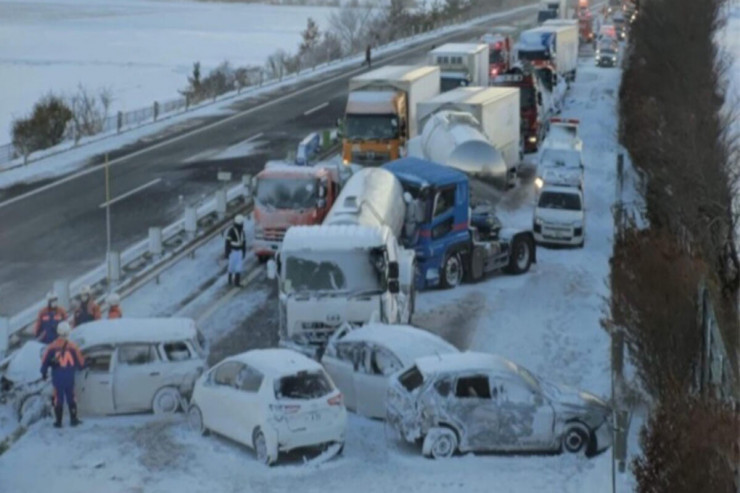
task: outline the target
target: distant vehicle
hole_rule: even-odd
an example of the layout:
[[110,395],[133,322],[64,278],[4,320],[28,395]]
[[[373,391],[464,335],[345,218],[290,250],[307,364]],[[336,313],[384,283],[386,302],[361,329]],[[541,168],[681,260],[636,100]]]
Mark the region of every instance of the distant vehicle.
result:
[[490,81],[499,75],[508,72],[512,67],[514,63],[514,42],[511,36],[500,34],[487,34],[481,37],[480,41],[489,45],[489,71]]
[[372,323],[359,328],[345,327],[337,331],[329,341],[321,361],[326,370],[344,396],[344,403],[347,408],[365,416],[384,419],[386,414],[385,402],[388,388],[388,380],[391,375],[412,364],[417,357],[460,352],[456,348],[441,338],[425,330],[409,326]]
[[600,67],[616,67],[618,64],[619,49],[617,44],[611,40],[606,40],[606,42],[599,43],[595,53],[595,64]]
[[623,40],[626,38],[627,30],[627,22],[623,15],[621,11],[614,14],[612,18],[612,22],[614,26],[619,40]]
[[476,86],[489,86],[489,46],[484,43],[447,43],[430,51],[428,55],[428,64],[439,66],[441,71],[441,92],[449,91],[459,87]]
[[572,186],[583,190],[584,180],[584,166],[581,160],[581,153],[572,149],[544,148],[540,154],[537,169],[537,176],[535,180],[535,185],[538,190],[545,185],[553,185]]
[[608,0],[607,7],[607,14],[611,14],[613,12],[620,10],[622,7],[623,0]]
[[212,431],[252,448],[261,464],[272,465],[277,461],[280,453],[305,447],[334,448],[335,453],[340,453],[344,443],[347,417],[340,393],[322,367],[315,361],[293,351],[282,349],[264,349],[248,351],[225,359],[201,377],[196,383],[188,414],[188,420],[191,428],[203,434]]
[[601,26],[599,33],[597,37],[597,41],[601,42],[603,40],[607,40],[618,41],[618,34],[614,25],[612,24],[605,24]]
[[540,191],[537,201],[533,219],[534,236],[538,244],[553,244],[583,247],[585,242],[585,209],[583,192],[580,188],[568,186],[549,185],[545,184]]
[[606,402],[592,394],[542,379],[521,366],[499,356],[467,352],[418,358],[413,365],[391,378],[387,404],[387,419],[406,441],[413,443],[422,442],[422,455],[438,459],[449,457],[458,452],[499,451],[503,452],[560,451],[591,456],[603,451],[612,444],[611,411]]

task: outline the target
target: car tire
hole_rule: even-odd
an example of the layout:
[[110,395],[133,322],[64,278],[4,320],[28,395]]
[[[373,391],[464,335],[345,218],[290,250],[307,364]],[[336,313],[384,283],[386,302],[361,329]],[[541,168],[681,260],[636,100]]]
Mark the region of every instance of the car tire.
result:
[[261,264],[266,264],[271,257],[270,255],[257,255],[258,262]]
[[447,255],[441,269],[440,276],[441,287],[446,289],[449,288],[453,288],[459,285],[462,281],[464,273],[464,269],[462,259],[459,253],[455,252]]
[[589,435],[582,424],[571,424],[565,428],[562,440],[562,446],[565,451],[572,454],[584,455],[589,447]]
[[173,387],[164,387],[159,389],[154,396],[152,403],[152,410],[155,415],[170,415],[175,413],[181,408],[180,392]]
[[458,446],[458,437],[452,429],[444,427],[436,427],[429,430],[423,441],[422,448],[422,452],[424,456],[436,459],[442,459],[452,457],[457,450]]
[[534,255],[534,243],[528,236],[520,235],[513,238],[510,251],[509,263],[505,268],[506,273],[514,275],[525,273],[529,271]]
[[45,416],[47,411],[44,407],[47,405],[46,397],[40,393],[36,393],[27,396],[23,399],[18,408],[18,421],[25,426],[28,426],[33,423],[31,420],[36,410],[39,410],[38,415],[39,419]]
[[202,412],[197,405],[191,405],[188,411],[187,419],[190,429],[204,436],[208,435],[209,431],[206,427],[203,420]]
[[275,462],[275,457],[270,456],[266,438],[260,428],[257,428],[253,434],[253,448],[259,462],[267,466],[272,466]]

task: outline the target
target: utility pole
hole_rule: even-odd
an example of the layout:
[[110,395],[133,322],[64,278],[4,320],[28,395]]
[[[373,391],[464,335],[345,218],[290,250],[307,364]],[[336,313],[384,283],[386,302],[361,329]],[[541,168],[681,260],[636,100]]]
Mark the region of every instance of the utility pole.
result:
[[[111,231],[110,208],[110,187],[109,164],[108,155],[106,152],[105,157],[105,163],[104,167],[105,173],[105,186],[106,220],[106,235],[107,239],[106,254],[106,265],[109,265],[110,261],[111,243]],[[107,272],[108,272],[107,279],[109,287],[111,282],[110,275],[110,270],[108,267]]]

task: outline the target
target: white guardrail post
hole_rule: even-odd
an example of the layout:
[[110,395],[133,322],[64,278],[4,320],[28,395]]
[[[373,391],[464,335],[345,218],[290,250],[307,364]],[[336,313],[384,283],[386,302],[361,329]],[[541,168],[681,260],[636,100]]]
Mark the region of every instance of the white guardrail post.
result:
[[222,189],[216,191],[215,195],[216,203],[216,210],[219,219],[223,219],[225,217],[227,208],[227,195],[226,190]]
[[55,281],[54,280],[53,289],[58,298],[58,304],[63,307],[67,308],[71,308],[70,301],[71,303],[70,290],[70,284],[68,280],[59,280]]
[[195,207],[191,206],[186,206],[184,214],[184,229],[187,235],[188,239],[192,240],[195,236],[197,231],[197,212]]
[[108,277],[113,285],[117,284],[121,278],[121,257],[120,252],[116,251],[111,251],[108,258]]
[[162,245],[162,227],[149,227],[149,252],[152,256],[159,257],[162,253],[163,250]]

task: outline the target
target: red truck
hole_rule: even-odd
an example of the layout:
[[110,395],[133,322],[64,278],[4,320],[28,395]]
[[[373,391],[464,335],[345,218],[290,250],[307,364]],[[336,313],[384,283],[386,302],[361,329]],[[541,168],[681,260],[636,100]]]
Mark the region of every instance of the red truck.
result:
[[514,44],[513,40],[510,36],[502,34],[487,34],[481,37],[480,42],[489,44],[489,76],[491,80],[501,74],[508,72],[511,68],[513,64],[513,48]]
[[260,262],[265,262],[277,251],[288,228],[297,225],[311,225],[320,224],[332,206],[341,189],[339,171],[326,166],[301,166],[282,163],[269,163],[253,180],[255,237],[253,249]]

